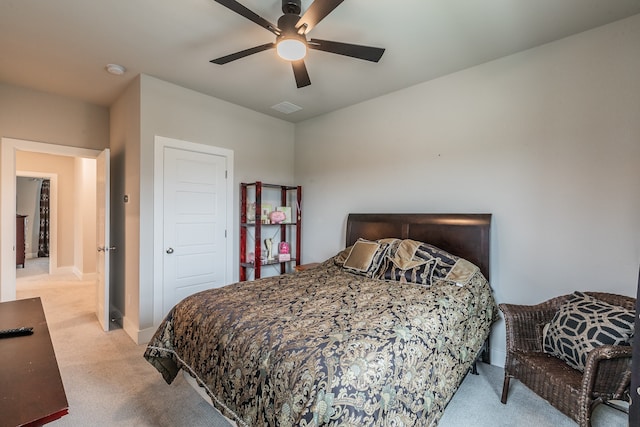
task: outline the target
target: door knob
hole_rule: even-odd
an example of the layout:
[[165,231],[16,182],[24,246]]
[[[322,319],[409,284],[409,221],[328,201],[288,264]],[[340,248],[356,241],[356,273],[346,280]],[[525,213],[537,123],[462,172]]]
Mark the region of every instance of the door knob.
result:
[[174,251],[174,249],[170,247],[166,250],[167,255],[168,254],[172,254]]

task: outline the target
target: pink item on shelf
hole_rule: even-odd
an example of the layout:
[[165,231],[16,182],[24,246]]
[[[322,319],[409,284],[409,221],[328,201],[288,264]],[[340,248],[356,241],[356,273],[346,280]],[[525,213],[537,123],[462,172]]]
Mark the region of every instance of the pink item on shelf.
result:
[[271,221],[271,223],[279,224],[280,223],[286,219],[286,215],[284,212],[280,211],[274,211],[270,212],[269,217]]

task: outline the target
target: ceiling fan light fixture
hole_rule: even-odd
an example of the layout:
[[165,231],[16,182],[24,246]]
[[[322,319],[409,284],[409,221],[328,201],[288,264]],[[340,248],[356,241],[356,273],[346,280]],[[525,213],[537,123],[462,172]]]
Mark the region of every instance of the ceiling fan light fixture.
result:
[[267,50],[275,49],[278,55],[285,60],[290,62],[298,89],[311,85],[311,83],[304,59],[308,48],[374,62],[379,61],[385,49],[355,44],[316,39],[307,39],[307,34],[321,21],[337,7],[344,0],[306,0],[311,2],[304,14],[300,16],[302,0],[282,0],[282,9],[283,15],[278,18],[277,26],[263,18],[244,6],[236,0],[214,0],[218,3],[236,13],[264,28],[276,36],[275,43],[267,43],[243,50],[211,60],[210,62],[221,65]]
[[280,57],[286,60],[291,61],[296,61],[302,59],[306,56],[307,47],[305,43],[297,37],[289,38],[285,37],[278,42],[277,47],[277,52]]

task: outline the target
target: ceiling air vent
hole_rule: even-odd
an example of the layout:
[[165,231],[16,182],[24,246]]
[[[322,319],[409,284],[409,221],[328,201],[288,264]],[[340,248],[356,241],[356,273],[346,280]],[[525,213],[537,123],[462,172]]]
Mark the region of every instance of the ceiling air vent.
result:
[[285,101],[279,103],[272,106],[271,108],[275,109],[276,110],[285,114],[289,114],[298,111],[302,109],[303,108],[292,103]]

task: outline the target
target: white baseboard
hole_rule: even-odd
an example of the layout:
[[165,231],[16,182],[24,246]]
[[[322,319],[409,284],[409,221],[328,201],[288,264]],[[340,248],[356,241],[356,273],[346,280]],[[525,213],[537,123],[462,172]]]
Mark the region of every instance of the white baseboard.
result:
[[50,267],[51,274],[72,274],[76,276],[77,277],[75,270],[75,267],[71,266],[59,267],[51,266],[53,267]]
[[152,328],[147,328],[139,331],[138,338],[138,344],[145,344],[149,342],[151,340],[157,329],[156,327],[150,327]]
[[125,331],[134,342],[139,345],[148,343],[151,339],[157,328],[153,327],[140,330],[130,319],[124,316],[122,320],[122,326]]
[[80,280],[85,281],[89,281],[93,280],[93,281],[97,280],[97,274],[96,272],[90,273],[85,273],[76,267],[74,265],[73,270],[73,274]]
[[137,344],[139,343],[138,340],[138,331],[139,333],[137,326],[132,322],[125,316],[123,316],[122,321],[122,326],[125,331],[133,341]]
[[95,273],[83,273],[82,276],[81,280],[86,281],[96,281],[97,279],[97,273],[93,272]]

